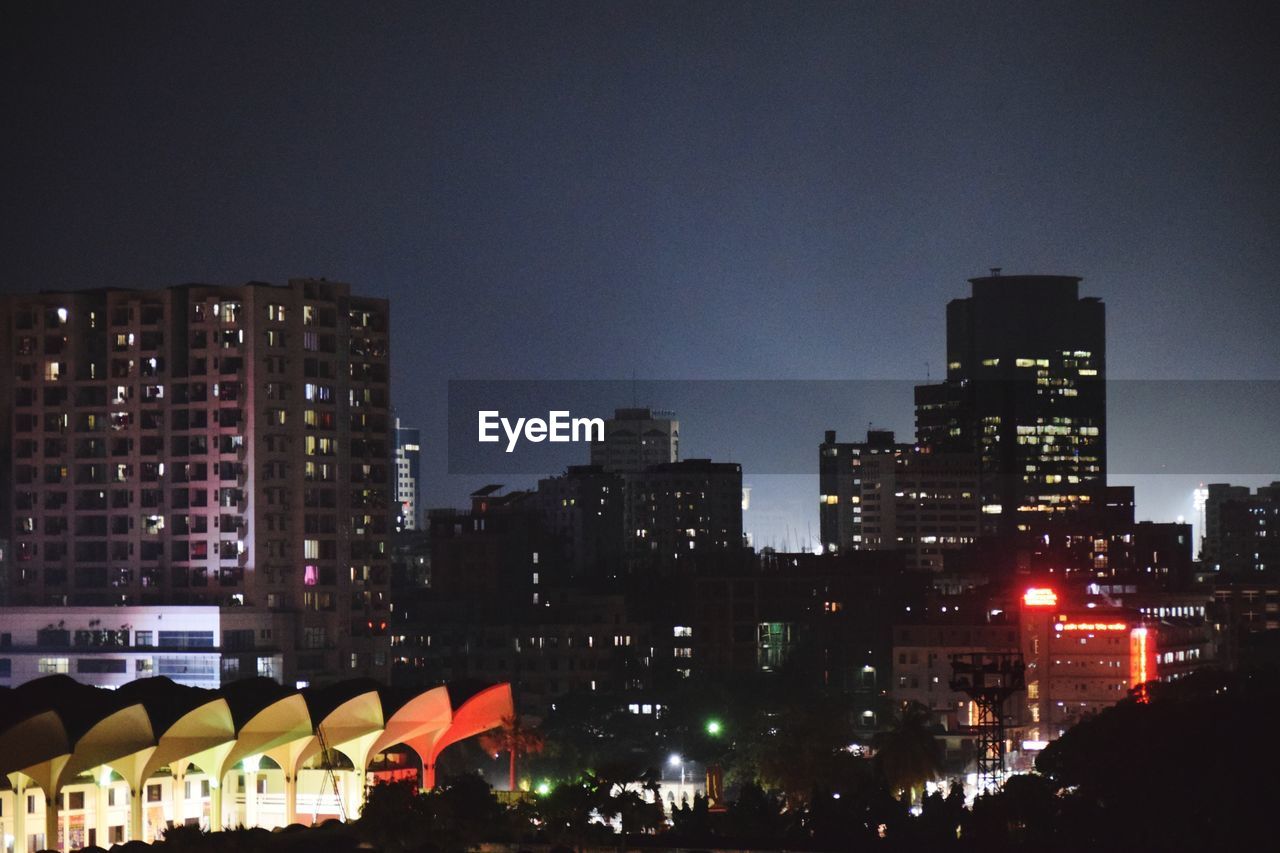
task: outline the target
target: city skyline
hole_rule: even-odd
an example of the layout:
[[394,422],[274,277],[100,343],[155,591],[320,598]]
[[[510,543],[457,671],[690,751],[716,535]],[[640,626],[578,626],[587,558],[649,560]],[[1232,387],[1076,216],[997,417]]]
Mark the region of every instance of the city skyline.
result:
[[[455,504],[478,484],[442,478],[446,380],[487,378],[920,379],[945,371],[943,305],[986,269],[1077,275],[1108,307],[1112,379],[1280,379],[1280,354],[1265,342],[1280,317],[1280,293],[1266,285],[1280,258],[1267,234],[1279,211],[1266,186],[1266,141],[1279,129],[1275,101],[1264,98],[1267,45],[1246,12],[1183,3],[1165,7],[994,4],[929,12],[889,4],[809,10],[778,4],[559,6],[503,11],[483,4],[412,6],[382,18],[339,5],[305,16],[299,6],[175,7],[160,15],[79,7],[6,10],[8,51],[14,62],[6,106],[24,131],[0,142],[10,168],[5,291],[329,277],[392,301],[394,337],[415,342],[420,358],[392,365],[397,408],[404,423],[423,428],[424,506]],[[756,483],[755,517],[778,516],[757,538],[817,523],[811,482]],[[1160,519],[1190,514],[1188,493],[1211,470],[1170,490],[1156,478],[1139,485],[1140,510]],[[910,416],[884,412],[876,423],[907,435]],[[689,455],[698,455],[698,428],[689,422]],[[848,431],[864,424],[829,422],[815,427]]]
[[0,7],[5,184],[0,298],[0,852],[158,844],[168,849],[658,849],[1242,849],[1266,834],[1277,752],[1267,734],[1280,688],[1280,312],[1274,34],[1260,8],[1185,0],[906,2],[902,0],[511,0],[26,2]]

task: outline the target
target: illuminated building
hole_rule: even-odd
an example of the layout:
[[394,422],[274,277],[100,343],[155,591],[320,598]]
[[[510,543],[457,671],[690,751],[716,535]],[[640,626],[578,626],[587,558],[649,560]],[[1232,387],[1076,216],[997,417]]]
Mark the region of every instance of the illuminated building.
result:
[[395,420],[395,494],[398,507],[397,527],[399,531],[417,530],[419,522],[420,430],[402,427],[398,416]]
[[891,431],[870,430],[864,443],[836,442],[836,431],[827,431],[819,452],[820,532],[824,553],[839,553],[852,550],[902,550],[908,569],[942,570],[944,553],[972,543],[978,535],[981,517],[976,463],[974,455],[923,451],[915,446],[896,443]]
[[1076,723],[1128,697],[1131,690],[1159,677],[1159,632],[1157,619],[1144,617],[1137,609],[1102,605],[1089,606],[1062,602],[1057,591],[1047,587],[1037,587],[1024,592],[1021,609],[1021,644],[1026,667],[1026,742],[1041,743],[1055,739]]
[[0,776],[11,779],[11,788],[0,793],[0,809],[17,850],[44,849],[66,850],[131,841],[156,842],[168,826],[192,822],[214,832],[237,826],[272,828],[359,816],[373,763],[393,749],[421,761],[423,787],[433,788],[437,758],[447,746],[496,727],[513,712],[510,685],[498,684],[475,693],[452,695],[444,685],[421,693],[391,691],[364,680],[338,682],[320,689],[292,690],[262,679],[241,681],[217,690],[192,690],[162,678],[142,679],[109,691],[86,686],[57,675],[14,688],[0,707]]
[[295,280],[283,287],[253,282],[242,286],[184,285],[155,290],[95,290],[0,297],[0,325],[6,350],[0,360],[0,399],[8,417],[0,419],[0,538],[11,541],[5,584],[8,604],[29,606],[207,605],[296,614],[295,656],[284,663],[289,677],[316,680],[387,673],[386,642],[368,629],[386,620],[392,497],[387,301],[353,295],[348,285],[320,280]]
[[947,307],[947,369],[945,382],[916,387],[916,436],[922,446],[978,453],[985,530],[1006,533],[1034,526],[1039,516],[1051,517],[1096,506],[1106,482],[1105,311],[1100,299],[1079,296],[1079,278],[1066,276],[1003,276],[995,269],[990,276],[971,279],[972,296],[951,301]]
[[[1018,622],[1002,612],[992,615],[987,612],[967,614],[965,621],[935,619],[897,625],[893,629],[893,667],[889,693],[896,704],[917,702],[929,709],[933,720],[943,730],[939,738],[945,746],[948,772],[965,773],[967,762],[974,758],[978,738],[979,710],[976,702],[965,693],[952,687],[952,657],[958,655],[1016,654],[1022,649]],[[1007,723],[1012,727],[1021,725],[1026,705],[1017,697],[1006,704]]]
[[285,659],[294,657],[294,614],[241,607],[188,606],[180,607],[145,606],[99,607],[0,607],[0,687],[14,687],[50,674],[65,674],[86,685],[116,688],[141,677],[163,676],[188,687],[213,688],[245,677],[266,677],[285,684]]

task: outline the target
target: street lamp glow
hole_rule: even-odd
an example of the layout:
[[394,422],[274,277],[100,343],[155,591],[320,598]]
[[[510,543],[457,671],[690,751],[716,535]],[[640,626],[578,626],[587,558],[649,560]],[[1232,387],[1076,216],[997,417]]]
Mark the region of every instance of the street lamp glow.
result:
[[669,757],[668,762],[670,766],[674,767],[679,766],[683,764],[683,760],[681,756],[676,753],[672,753]]
[[723,727],[719,720],[712,719],[707,722],[706,729],[707,734],[713,736],[717,736],[721,734],[723,730]]
[[550,793],[551,788],[548,782],[544,780],[538,784],[535,790],[538,795],[544,796]]

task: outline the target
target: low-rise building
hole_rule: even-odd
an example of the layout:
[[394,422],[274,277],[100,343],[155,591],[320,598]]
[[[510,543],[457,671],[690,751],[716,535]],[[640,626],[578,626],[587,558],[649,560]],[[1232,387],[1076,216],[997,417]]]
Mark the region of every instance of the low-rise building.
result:
[[288,668],[294,631],[291,615],[247,608],[133,606],[129,607],[9,607],[0,609],[0,686],[14,687],[47,675],[62,674],[88,685],[115,688],[139,678],[162,675],[180,684],[208,689],[247,677],[268,677],[282,684],[294,684],[295,673]]

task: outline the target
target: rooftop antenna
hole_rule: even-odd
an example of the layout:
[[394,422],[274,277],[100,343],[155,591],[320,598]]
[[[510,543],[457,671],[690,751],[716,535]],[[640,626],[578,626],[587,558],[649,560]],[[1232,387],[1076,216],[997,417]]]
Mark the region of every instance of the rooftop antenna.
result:
[[928,384],[931,380],[930,364],[927,360],[925,363],[926,371],[926,384]]
[[990,269],[991,277],[995,278],[1000,276],[1002,271],[1002,267],[992,267],[988,269]]
[[632,407],[637,409],[638,405],[637,382],[636,372],[633,368],[632,377]]

